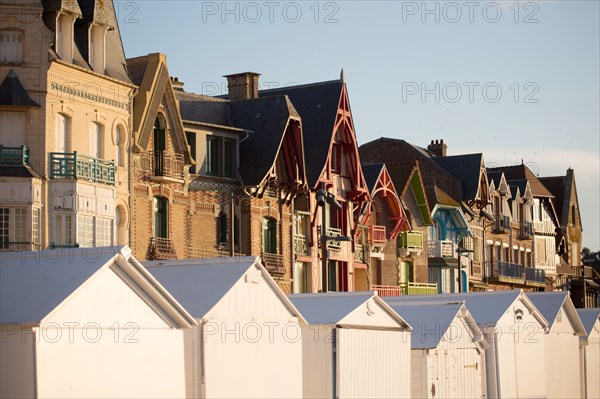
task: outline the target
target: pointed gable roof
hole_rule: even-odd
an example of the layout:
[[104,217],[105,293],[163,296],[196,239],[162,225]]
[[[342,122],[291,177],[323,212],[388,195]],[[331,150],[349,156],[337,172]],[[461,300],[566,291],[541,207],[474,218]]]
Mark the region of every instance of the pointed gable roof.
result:
[[[229,105],[231,122],[234,126],[252,131],[249,137],[240,144],[240,173],[245,186],[257,186],[261,184],[274,164],[281,149],[287,129],[291,119],[300,122],[300,118],[294,106],[286,95],[281,95],[241,101],[231,102]],[[296,144],[301,148],[297,148],[299,155],[297,160],[304,182],[305,180],[304,171],[303,146],[301,142]]]
[[137,79],[133,82],[140,87],[134,101],[133,118],[133,130],[138,151],[145,151],[154,128],[156,118],[163,99],[169,112],[170,123],[176,149],[185,156],[186,163],[190,164],[194,163],[185,134],[177,100],[169,74],[166,62],[166,56],[159,53],[154,53],[149,55],[126,60],[132,71],[132,78]]
[[323,82],[258,91],[260,97],[280,95],[287,95],[302,119],[304,147],[311,149],[305,153],[306,174],[309,186],[314,187],[319,179],[327,161],[338,109],[344,83],[340,80]]
[[484,165],[483,154],[479,153],[477,154],[470,154],[441,157],[435,156],[430,158],[441,166],[459,180],[461,187],[462,200],[467,201],[472,201],[476,199],[480,196],[480,183],[482,178],[486,177],[481,175],[484,173]]
[[532,192],[534,196],[552,198],[552,194],[541,182],[525,164],[518,164],[520,165],[504,166],[491,168],[487,169],[492,172],[500,171],[504,173],[507,181],[514,180],[525,179],[529,181]]
[[3,81],[0,85],[0,106],[13,106],[36,107],[40,107],[40,105],[31,98],[23,86],[15,72],[11,69]]
[[529,292],[525,294],[532,302],[548,322],[551,328],[553,326],[560,311],[563,310],[573,327],[575,335],[581,336],[585,335],[585,329],[578,315],[575,307],[569,296],[569,291],[556,291],[552,292]]
[[[551,192],[554,197],[552,200],[559,221],[562,226],[568,226],[570,215],[571,200],[574,191],[576,200],[577,198],[576,187],[574,173],[573,169],[569,168],[567,171],[565,176],[541,177],[539,179],[546,188]],[[579,212],[579,207],[577,203],[577,212]],[[581,222],[581,217],[578,218]]]
[[580,339],[587,339],[592,332],[596,323],[600,329],[600,308],[588,308],[586,309],[577,309],[577,312],[580,318],[585,330],[585,335],[580,337]]

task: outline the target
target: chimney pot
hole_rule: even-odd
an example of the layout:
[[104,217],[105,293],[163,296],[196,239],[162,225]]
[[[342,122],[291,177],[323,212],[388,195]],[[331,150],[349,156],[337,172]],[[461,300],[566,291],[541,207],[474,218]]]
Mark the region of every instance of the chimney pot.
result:
[[442,138],[441,140],[435,139],[437,140],[431,140],[431,144],[427,147],[427,150],[439,157],[445,157],[447,153],[447,146],[444,142]]

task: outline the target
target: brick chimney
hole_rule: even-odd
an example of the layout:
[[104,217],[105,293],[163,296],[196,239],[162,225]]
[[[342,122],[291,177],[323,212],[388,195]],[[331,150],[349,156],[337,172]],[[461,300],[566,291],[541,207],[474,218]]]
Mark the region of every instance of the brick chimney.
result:
[[246,72],[242,73],[234,74],[223,76],[227,78],[228,84],[228,93],[230,101],[238,101],[258,98],[258,83],[260,74],[252,72]]
[[439,157],[445,157],[447,153],[447,146],[444,142],[442,138],[441,140],[431,140],[431,142],[428,146],[427,149],[434,154]]

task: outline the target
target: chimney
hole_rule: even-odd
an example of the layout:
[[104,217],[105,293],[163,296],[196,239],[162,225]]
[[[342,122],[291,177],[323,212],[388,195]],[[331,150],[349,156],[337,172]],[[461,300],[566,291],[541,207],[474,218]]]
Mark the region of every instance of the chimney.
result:
[[173,88],[176,91],[184,91],[183,86],[184,88],[184,82],[180,82],[178,78],[179,77],[171,77],[171,80]]
[[431,142],[428,146],[427,149],[434,154],[439,157],[445,157],[447,153],[447,146],[444,142],[442,138],[441,140],[431,140]]
[[242,73],[234,74],[223,76],[227,78],[228,84],[228,93],[230,101],[238,101],[258,98],[258,83],[260,74],[252,72],[246,72]]

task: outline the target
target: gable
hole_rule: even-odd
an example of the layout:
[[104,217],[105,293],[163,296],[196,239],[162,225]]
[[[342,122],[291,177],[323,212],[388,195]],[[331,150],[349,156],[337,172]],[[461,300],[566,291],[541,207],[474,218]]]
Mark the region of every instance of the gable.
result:
[[57,323],[62,326],[70,322],[76,322],[80,324],[74,328],[80,328],[89,323],[106,329],[117,324],[121,327],[133,323],[139,328],[167,328],[171,327],[148,303],[143,297],[141,290],[136,290],[117,275],[113,267],[106,267],[81,286],[64,302],[46,317],[43,319],[42,323]]
[[397,329],[402,328],[397,319],[392,316],[388,310],[384,308],[382,304],[378,303],[374,298],[370,298],[355,308],[337,323],[337,324],[345,326],[357,326],[369,328],[392,328]]
[[543,318],[535,309],[532,304],[526,302],[522,294],[504,311],[497,323],[502,328],[502,332],[506,332],[517,333],[516,326],[520,326],[521,331],[542,332],[547,326],[547,324]]

